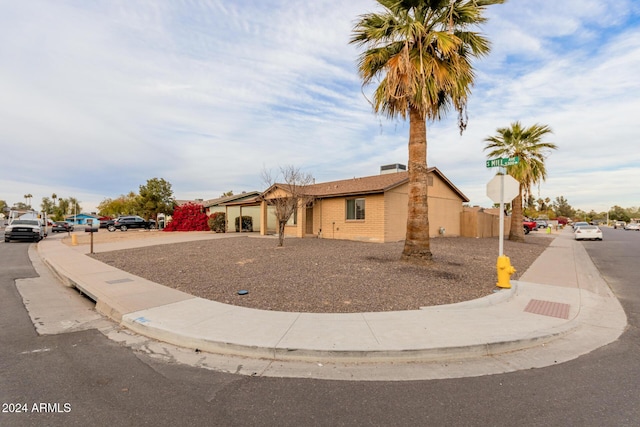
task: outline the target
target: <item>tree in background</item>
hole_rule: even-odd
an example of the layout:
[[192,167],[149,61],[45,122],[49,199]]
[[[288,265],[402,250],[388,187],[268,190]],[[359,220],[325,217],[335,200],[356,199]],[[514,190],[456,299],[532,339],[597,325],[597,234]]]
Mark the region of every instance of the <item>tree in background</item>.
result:
[[571,218],[575,215],[575,211],[570,205],[567,200],[563,196],[555,197],[555,200],[552,205],[552,207],[557,217],[562,217]]
[[5,200],[0,200],[0,219],[4,219],[7,216],[10,209],[7,204]]
[[[285,167],[280,167],[280,174],[274,177],[270,171],[262,170],[262,181],[269,187],[264,193],[271,193],[264,199],[267,204],[274,207],[274,214],[278,223],[278,246],[282,247],[284,243],[284,237],[285,227],[290,218],[294,215],[298,207],[305,206],[314,199],[306,193],[306,189],[309,185],[313,184],[314,180],[312,175],[301,172],[300,169],[290,165]],[[277,183],[277,177],[281,175],[283,183]]]
[[629,212],[625,209],[617,205],[614,205],[609,212],[609,216],[610,220],[618,221],[622,221],[629,222],[631,217],[629,214]]
[[543,137],[553,132],[549,126],[537,124],[526,128],[522,126],[520,121],[512,122],[510,127],[498,128],[496,136],[490,136],[485,139],[487,144],[484,150],[489,150],[488,158],[503,157],[519,157],[519,163],[507,167],[507,173],[519,182],[519,194],[512,201],[511,229],[509,235],[509,240],[524,242],[524,230],[522,225],[523,215],[523,196],[528,197],[531,193],[532,186],[546,180],[546,173],[545,160],[550,150],[558,149],[554,143],[542,141]]
[[390,118],[409,118],[408,169],[409,178],[407,228],[402,258],[409,261],[430,261],[432,257],[429,238],[427,150],[426,120],[439,120],[452,105],[458,113],[458,122],[461,133],[467,126],[466,104],[475,78],[471,60],[488,54],[490,47],[489,41],[479,33],[469,30],[486,21],[484,14],[488,5],[504,3],[504,0],[376,0],[383,8],[381,12],[362,15],[354,27],[351,42],[366,49],[359,57],[358,70],[364,86],[378,84],[373,94],[372,104],[374,111]]
[[69,211],[69,215],[76,215],[82,213],[82,209],[77,199],[73,197],[69,197],[68,200]]
[[48,197],[44,197],[41,202],[41,209],[42,211],[47,213],[48,216],[52,218],[54,216],[56,207],[54,202],[50,199]]
[[140,188],[138,201],[142,214],[147,218],[152,218],[157,219],[157,214],[162,213],[170,215],[174,212],[175,200],[173,196],[173,192],[171,188],[171,184],[163,179],[154,178],[148,180],[146,185],[141,185]]
[[174,209],[171,221],[167,224],[163,230],[168,232],[179,231],[209,231],[208,218],[202,205],[190,203],[187,203]]
[[68,199],[63,198],[59,198],[58,200],[58,204],[57,208],[55,212],[56,217],[60,220],[65,218],[69,213],[69,208],[70,204]]
[[108,198],[102,201],[98,206],[98,215],[105,216],[116,217],[122,215],[138,215],[139,207],[138,195],[133,192],[130,192],[126,195],[122,195],[115,199]]
[[26,209],[31,209],[32,194],[28,193],[29,194],[25,194],[24,197],[25,201]]
[[233,196],[233,191],[228,191],[224,193],[219,197],[226,197]]
[[535,198],[531,195],[530,194],[527,198],[525,209],[531,210],[531,211],[535,210],[536,203]]

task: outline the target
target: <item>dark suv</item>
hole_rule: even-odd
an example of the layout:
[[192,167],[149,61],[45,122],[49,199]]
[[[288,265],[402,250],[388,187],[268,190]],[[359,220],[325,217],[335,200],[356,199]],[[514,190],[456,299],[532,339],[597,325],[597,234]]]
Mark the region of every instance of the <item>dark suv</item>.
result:
[[154,220],[147,221],[142,218],[138,216],[124,216],[116,219],[113,224],[109,224],[107,227],[110,232],[120,229],[121,231],[125,231],[130,228],[149,229],[156,229],[156,224]]
[[58,232],[69,232],[74,231],[74,227],[71,223],[64,221],[55,221],[52,227],[52,231],[53,233]]

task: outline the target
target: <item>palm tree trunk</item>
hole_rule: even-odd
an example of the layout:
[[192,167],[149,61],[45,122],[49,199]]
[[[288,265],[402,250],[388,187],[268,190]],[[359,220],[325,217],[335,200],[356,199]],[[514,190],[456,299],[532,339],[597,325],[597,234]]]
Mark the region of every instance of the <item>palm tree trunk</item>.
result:
[[524,231],[522,223],[523,219],[522,187],[520,184],[519,192],[518,196],[512,200],[512,214],[511,227],[509,235],[509,240],[519,242],[524,242]]
[[408,173],[409,177],[408,190],[408,207],[406,236],[402,259],[409,261],[431,261],[432,255],[430,249],[428,211],[428,180],[426,156],[427,152],[426,121],[423,115],[416,109],[410,107],[410,124]]

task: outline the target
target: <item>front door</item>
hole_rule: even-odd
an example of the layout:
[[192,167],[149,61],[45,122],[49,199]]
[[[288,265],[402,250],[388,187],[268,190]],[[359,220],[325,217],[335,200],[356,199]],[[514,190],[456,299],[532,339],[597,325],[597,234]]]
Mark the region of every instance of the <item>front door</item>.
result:
[[306,213],[305,234],[313,234],[313,207],[309,205],[306,209]]

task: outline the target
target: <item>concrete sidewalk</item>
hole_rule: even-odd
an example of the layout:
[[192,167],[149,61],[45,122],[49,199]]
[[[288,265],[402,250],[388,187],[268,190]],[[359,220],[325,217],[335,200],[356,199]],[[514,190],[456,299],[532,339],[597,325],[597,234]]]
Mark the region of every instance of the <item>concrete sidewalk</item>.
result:
[[[340,379],[403,379],[436,378],[481,375],[546,366],[575,358],[616,340],[626,327],[626,317],[621,306],[591,261],[581,243],[573,241],[570,231],[563,231],[517,282],[512,280],[512,288],[474,301],[409,311],[343,314],[322,314],[263,311],[228,305],[195,297],[116,269],[86,256],[88,246],[69,247],[54,239],[46,239],[38,244],[38,254],[66,285],[75,287],[96,301],[96,310],[139,334],[179,346],[222,355],[244,357],[261,363],[260,375],[305,376]],[[168,233],[166,237],[97,245],[96,252],[153,244],[166,244],[195,239],[234,238],[228,235],[206,234]]]

